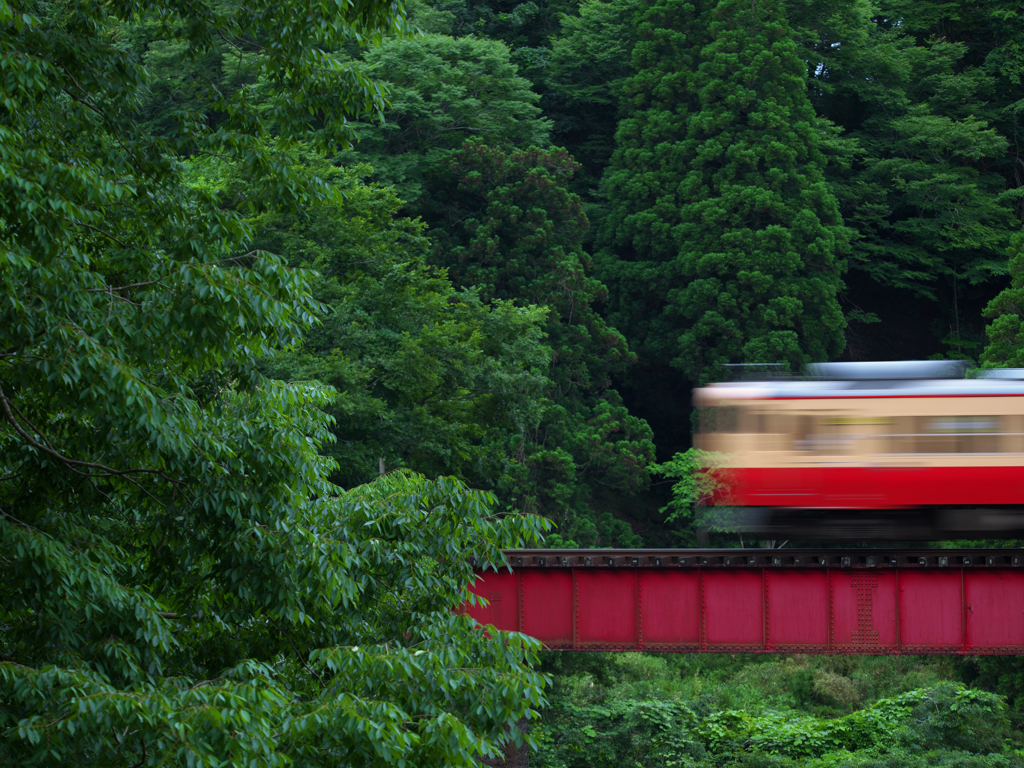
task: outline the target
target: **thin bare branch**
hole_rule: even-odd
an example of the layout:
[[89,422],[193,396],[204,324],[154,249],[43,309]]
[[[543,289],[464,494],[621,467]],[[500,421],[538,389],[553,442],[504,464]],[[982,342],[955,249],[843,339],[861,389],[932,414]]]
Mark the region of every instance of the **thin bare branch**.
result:
[[65,217],[65,221],[75,225],[84,227],[104,236],[115,242],[123,248],[130,249],[131,247],[105,230],[99,228],[84,222],[71,219]]

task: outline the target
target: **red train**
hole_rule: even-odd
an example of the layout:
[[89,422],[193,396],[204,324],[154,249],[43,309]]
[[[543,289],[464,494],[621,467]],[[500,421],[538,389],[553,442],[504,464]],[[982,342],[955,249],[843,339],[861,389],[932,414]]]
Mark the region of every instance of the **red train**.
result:
[[701,422],[695,445],[712,454],[709,469],[719,482],[708,518],[712,525],[776,537],[861,539],[999,537],[1024,536],[1024,369],[985,370],[978,378],[964,379],[965,364],[955,361],[912,361],[908,362],[828,363],[808,366],[806,378],[721,383],[695,390],[694,401]]

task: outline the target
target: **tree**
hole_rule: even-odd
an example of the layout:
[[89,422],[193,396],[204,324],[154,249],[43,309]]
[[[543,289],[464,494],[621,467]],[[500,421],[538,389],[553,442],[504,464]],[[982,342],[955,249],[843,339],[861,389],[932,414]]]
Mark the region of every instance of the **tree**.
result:
[[258,246],[288,255],[290,265],[315,269],[312,294],[329,309],[319,324],[305,334],[302,348],[267,361],[267,372],[277,379],[322,381],[338,391],[327,411],[335,419],[331,429],[337,440],[324,450],[340,466],[332,478],[345,488],[367,482],[383,468],[407,467],[428,475],[455,475],[477,487],[495,488],[513,459],[505,450],[506,434],[522,434],[538,426],[550,354],[542,339],[543,309],[505,301],[483,302],[472,289],[457,290],[439,269],[426,263],[431,244],[420,222],[396,217],[402,203],[390,189],[365,185],[353,172],[320,163],[317,173],[346,190],[344,202],[326,202],[297,213],[262,217],[254,224]]
[[520,460],[518,474],[511,474],[505,486],[519,508],[539,511],[561,522],[565,536],[576,536],[584,543],[631,545],[640,543],[628,529],[609,521],[602,528],[588,504],[597,486],[633,493],[644,488],[648,480],[646,466],[654,458],[648,425],[628,413],[612,384],[612,376],[623,371],[633,358],[621,334],[598,315],[595,307],[605,299],[607,289],[587,272],[590,264],[580,245],[588,224],[578,197],[567,190],[576,165],[563,150],[501,150],[473,140],[451,156],[436,178],[429,217],[435,239],[434,262],[445,267],[455,284],[475,287],[487,301],[504,300],[546,308],[545,329],[552,352],[544,415],[538,427],[525,435],[513,435]]
[[472,136],[496,147],[523,147],[546,144],[550,121],[540,116],[539,98],[509,59],[509,49],[500,42],[473,37],[459,38],[430,34],[413,38],[393,38],[366,54],[367,72],[387,87],[390,104],[384,124],[362,126],[363,139],[351,156],[357,162],[370,162],[381,182],[392,185],[416,213],[424,198],[432,193],[423,187],[425,176]]
[[675,190],[687,167],[682,145],[689,111],[688,80],[693,77],[694,57],[701,39],[695,23],[696,8],[683,0],[657,0],[638,10],[634,19],[636,42],[632,52],[632,74],[623,87],[622,117],[615,132],[616,149],[605,175],[604,187],[610,202],[598,239],[607,249],[598,256],[598,271],[618,278],[612,289],[611,309],[620,324],[640,312],[627,310],[629,301],[617,285],[627,267],[616,262],[646,262],[666,258],[674,249],[669,232],[679,222],[678,213],[682,203]]
[[577,3],[572,0],[531,0],[506,2],[502,0],[469,3],[465,0],[421,0],[435,14],[444,14],[449,21],[446,33],[460,37],[477,36],[481,38],[500,41],[508,47],[516,64],[535,73],[542,72],[546,61],[547,45],[551,37],[557,30],[559,17],[566,12],[575,12]]
[[595,186],[614,149],[614,139],[622,88],[630,71],[630,54],[635,44],[634,29],[630,22],[634,11],[632,3],[625,0],[586,0],[579,6],[579,15],[562,14],[561,34],[551,40],[550,64],[546,76],[549,91],[544,102],[546,111],[554,117],[553,141],[560,146],[564,146],[582,166],[587,188]]
[[1024,367],[1024,274],[1024,233],[1019,232],[1011,240],[1008,250],[1011,285],[1003,290],[989,303],[984,312],[984,317],[992,321],[986,329],[988,344],[981,356],[981,362],[987,367]]
[[[699,67],[691,74],[642,69],[645,47],[638,52],[632,91],[638,117],[623,126],[608,184],[612,205],[622,210],[609,218],[600,273],[617,295],[612,317],[649,361],[667,360],[694,382],[722,378],[726,362],[783,362],[796,369],[808,360],[832,358],[842,350],[844,321],[837,299],[849,234],[842,224],[835,199],[824,180],[818,123],[807,98],[804,69],[778,3],[766,2],[749,7],[737,0],[721,0],[706,17],[711,41],[700,50]],[[681,12],[664,35],[686,35],[692,12]],[[685,139],[677,124],[685,117]],[[640,127],[644,121],[653,124],[649,132]]]
[[1014,25],[999,18],[1009,8],[1000,4],[920,3],[915,0],[890,0],[874,10],[853,4],[845,14],[815,7],[800,18],[805,58],[812,70],[810,95],[818,113],[844,130],[822,145],[830,160],[826,173],[846,224],[858,232],[850,247],[848,285],[844,298],[852,320],[868,308],[882,319],[873,349],[859,349],[852,335],[850,355],[926,356],[946,347],[948,353],[962,358],[981,343],[980,311],[994,294],[1005,269],[1004,249],[1018,226],[1013,207],[1019,207],[1019,165],[1008,152],[1007,137],[1014,135],[1012,63],[1005,58]]
[[[683,144],[689,111],[688,82],[695,68],[694,55],[699,49],[701,37],[694,4],[681,0],[657,0],[640,6],[633,19],[635,42],[631,56],[632,74],[624,84],[620,118],[615,135],[616,148],[601,185],[606,194],[605,217],[597,234],[596,272],[610,290],[606,312],[614,325],[622,330],[640,356],[640,368],[649,371],[654,363],[642,349],[657,305],[649,306],[643,292],[658,280],[656,263],[670,258],[675,249],[670,233],[678,221],[683,201],[678,194],[678,181],[687,172]],[[647,397],[651,404],[644,410],[652,415],[674,399],[660,389]]]
[[[297,343],[320,307],[310,295],[311,275],[254,246],[247,216],[188,174],[193,158],[216,156],[246,178],[255,210],[296,210],[341,194],[288,154],[298,138],[327,149],[351,140],[351,120],[382,108],[379,90],[354,68],[325,53],[353,40],[368,41],[402,27],[402,7],[388,3],[149,3],[12,3],[0,2],[0,552],[0,762],[19,765],[336,765],[345,763],[473,765],[507,738],[506,727],[539,703],[543,680],[529,670],[536,646],[523,636],[481,633],[453,610],[465,596],[473,556],[485,567],[502,561],[498,548],[530,541],[539,523],[489,514],[493,499],[453,481],[398,475],[343,495],[326,480],[332,464],[316,453],[328,439],[330,391],[316,383],[275,383],[259,373],[260,359]],[[251,55],[261,93],[203,91],[206,109],[177,115],[175,125],[156,137],[138,121],[150,76],[124,35],[144,11],[188,59],[220,46]]]
[[1006,153],[1007,141],[976,115],[991,86],[979,72],[957,73],[956,67],[965,50],[964,45],[936,42],[928,47],[916,46],[899,31],[877,31],[873,44],[861,54],[860,71],[876,73],[872,79],[854,78],[845,86],[854,91],[865,106],[852,136],[862,148],[849,189],[862,189],[859,199],[846,201],[850,219],[862,234],[852,263],[876,281],[934,297],[938,289],[936,277],[949,275],[977,283],[1003,271],[997,262],[1015,225],[1003,178],[988,168],[989,160]]

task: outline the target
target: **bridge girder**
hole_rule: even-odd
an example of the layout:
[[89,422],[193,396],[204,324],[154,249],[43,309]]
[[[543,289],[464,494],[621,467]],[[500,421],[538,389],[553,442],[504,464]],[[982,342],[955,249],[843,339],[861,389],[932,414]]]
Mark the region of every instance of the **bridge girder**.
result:
[[488,602],[465,608],[481,624],[534,636],[552,650],[762,653],[898,654],[1024,654],[1024,552],[1014,550],[974,551],[925,550],[909,553],[772,550],[665,551],[625,550],[526,550],[507,553],[513,569],[480,574],[470,590]]

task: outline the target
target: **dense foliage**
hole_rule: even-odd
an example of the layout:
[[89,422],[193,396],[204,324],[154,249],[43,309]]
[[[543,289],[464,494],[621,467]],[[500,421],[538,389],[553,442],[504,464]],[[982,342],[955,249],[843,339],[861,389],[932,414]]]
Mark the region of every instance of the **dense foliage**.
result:
[[699,766],[758,768],[888,768],[956,766],[975,768],[1019,765],[1024,753],[1019,733],[1012,730],[1004,700],[998,695],[967,688],[948,679],[949,667],[912,658],[760,658],[626,654],[612,657],[552,658],[546,662],[556,674],[550,705],[535,734],[540,744],[534,764],[548,768],[601,768],[630,764],[659,768]]
[[[705,9],[677,3],[660,3],[643,19],[654,35],[666,35],[658,47],[645,40],[634,49],[635,74],[624,86],[631,106],[618,128],[617,147],[606,176],[610,205],[601,264],[616,299],[611,317],[633,338],[649,361],[666,361],[694,381],[722,380],[725,362],[783,362],[798,370],[808,360],[834,359],[842,350],[844,321],[836,298],[849,235],[841,224],[837,203],[824,177],[817,121],[807,95],[805,70],[778,3],[723,0]],[[674,12],[684,18],[655,16]],[[662,47],[672,47],[672,59]]]
[[386,468],[411,465],[430,475],[453,473],[477,485],[493,485],[510,472],[506,440],[537,428],[550,354],[542,342],[543,311],[502,301],[483,302],[475,289],[460,290],[427,262],[430,244],[420,223],[396,216],[401,203],[389,188],[367,186],[348,170],[321,164],[321,174],[346,192],[343,201],[326,201],[299,212],[259,216],[254,222],[256,243],[270,251],[286,253],[292,266],[315,269],[311,292],[326,308],[318,325],[307,333],[303,347],[264,361],[264,369],[277,379],[318,380],[338,390],[327,410],[335,419],[330,429],[337,439],[324,450],[339,465],[331,477],[345,488],[364,483]]
[[[328,482],[335,462],[317,452],[330,440],[332,390],[317,381],[287,383],[268,379],[260,370],[275,353],[298,345],[321,307],[310,292],[313,275],[258,247],[251,215],[267,217],[338,204],[347,192],[294,158],[299,139],[314,149],[347,144],[353,136],[350,119],[383,106],[377,86],[322,50],[396,31],[403,25],[401,8],[387,4],[293,4],[147,6],[148,34],[178,48],[186,61],[231,48],[244,62],[259,88],[202,92],[206,113],[176,111],[162,134],[140,121],[150,75],[124,36],[144,11],[132,3],[4,4],[0,4],[0,129],[3,169],[0,175],[0,361],[0,763],[82,765],[474,765],[510,737],[508,728],[541,702],[543,679],[530,670],[538,645],[522,635],[483,634],[454,609],[465,599],[473,566],[502,563],[500,548],[532,541],[541,527],[535,519],[493,516],[494,498],[453,478],[429,479],[404,471],[346,491]],[[212,158],[244,180],[245,211],[206,168]]]
[[[0,0],[0,762],[82,765],[472,765],[521,732],[513,725],[544,703],[535,645],[525,637],[479,633],[457,611],[472,565],[500,564],[499,548],[536,542],[549,517],[560,526],[548,544],[625,546],[693,544],[692,503],[709,492],[692,478],[690,390],[736,364],[957,356],[984,365],[1024,365],[1024,179],[1020,119],[1024,96],[1024,13],[1010,0],[435,0],[199,1]],[[656,659],[635,655],[543,661],[555,682],[551,708],[533,731],[539,765],[962,766],[1019,764],[1024,685],[1015,659],[953,665],[896,660]],[[956,685],[955,675],[1008,699]]]
[[[361,134],[353,147],[337,141],[323,161],[297,145],[276,157],[290,182],[329,177],[348,197],[271,214],[259,210],[268,197],[257,178],[187,148],[194,188],[245,219],[259,246],[321,273],[313,293],[329,309],[298,350],[261,368],[277,378],[328,381],[340,391],[329,407],[338,441],[326,451],[341,464],[333,479],[349,487],[393,466],[456,475],[496,493],[503,507],[540,511],[559,522],[561,539],[586,545],[688,541],[686,528],[663,524],[666,484],[650,486],[651,463],[689,448],[690,386],[722,376],[725,363],[774,362],[796,367],[809,360],[965,356],[987,364],[1013,359],[1013,302],[1006,294],[1008,246],[1019,229],[1021,168],[1017,153],[1018,13],[1011,5],[920,2],[916,0],[734,3],[717,0],[592,0],[546,4],[415,0],[408,10],[421,35],[386,34],[365,50],[349,37],[330,49],[338,70],[379,83],[389,102],[380,121],[369,104],[354,105],[344,130]],[[268,117],[278,115],[257,51],[214,40],[200,53],[182,57],[182,44],[162,37],[157,19],[123,27],[122,40],[153,75],[136,113],[155,138],[170,140],[185,110],[219,131],[233,113],[208,94],[243,100]],[[281,142],[302,122],[288,113],[287,132],[268,125],[263,141]]]
[[623,373],[633,358],[622,335],[599,315],[596,308],[607,297],[607,289],[587,272],[589,261],[581,246],[588,222],[578,197],[567,189],[576,165],[563,151],[520,150],[507,153],[472,140],[449,158],[436,177],[428,215],[436,232],[434,258],[458,284],[476,287],[484,298],[524,301],[547,308],[545,329],[551,356],[546,395],[548,403],[536,428],[521,438],[519,475],[509,476],[506,489],[517,508],[540,511],[562,523],[563,533],[577,537],[583,545],[640,546],[641,540],[626,529],[595,526],[585,515],[596,477],[604,487],[621,491],[643,490],[647,482],[646,466],[654,457],[648,424],[630,415],[612,384],[612,376]]

